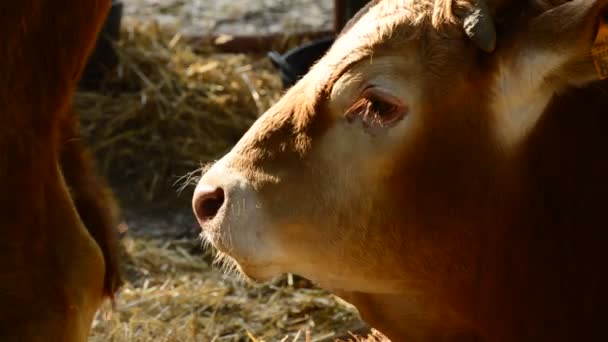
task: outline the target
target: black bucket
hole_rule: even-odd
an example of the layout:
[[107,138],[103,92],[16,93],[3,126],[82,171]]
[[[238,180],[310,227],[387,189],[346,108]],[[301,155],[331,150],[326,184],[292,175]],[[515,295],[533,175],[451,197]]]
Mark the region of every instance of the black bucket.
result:
[[327,52],[335,40],[335,36],[328,36],[302,45],[288,51],[282,55],[274,51],[270,52],[268,56],[271,60],[274,66],[280,71],[283,87],[286,89],[290,87],[309,71],[310,67]]
[[82,88],[91,89],[98,88],[105,75],[116,67],[119,61],[113,45],[117,42],[120,36],[120,30],[123,8],[123,3],[119,0],[112,1],[110,10],[107,16],[102,29],[97,39],[96,45],[88,60],[80,80],[79,86]]

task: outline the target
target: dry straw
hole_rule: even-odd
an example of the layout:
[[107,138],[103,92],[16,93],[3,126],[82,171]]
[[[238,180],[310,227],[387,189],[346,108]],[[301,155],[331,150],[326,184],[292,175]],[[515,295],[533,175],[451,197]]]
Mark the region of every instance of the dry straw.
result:
[[120,63],[116,71],[105,80],[101,91],[79,91],[74,98],[74,107],[81,115],[83,132],[99,160],[99,166],[113,181],[130,185],[130,191],[139,195],[136,200],[154,200],[175,193],[177,189],[173,185],[178,178],[200,167],[201,163],[212,161],[232,146],[257,117],[269,107],[280,95],[280,81],[267,58],[232,54],[219,54],[206,51],[194,51],[192,47],[182,42],[181,36],[164,32],[155,24],[132,23],[124,28],[117,47]]
[[219,272],[210,263],[210,256],[201,254],[200,246],[191,240],[156,240],[124,239],[124,244],[131,259],[128,265],[130,280],[121,291],[113,311],[108,305],[97,314],[89,341],[282,341],[332,341],[340,334],[348,334],[349,327],[356,326],[356,314],[339,300],[322,290],[311,287],[307,282],[299,280],[290,286],[285,276],[265,285],[252,285],[236,276]]

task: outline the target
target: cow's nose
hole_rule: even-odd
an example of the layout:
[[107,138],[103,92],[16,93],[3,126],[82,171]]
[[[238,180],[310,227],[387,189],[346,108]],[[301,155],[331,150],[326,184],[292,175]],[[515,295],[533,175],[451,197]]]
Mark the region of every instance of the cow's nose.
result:
[[193,198],[193,203],[192,203],[194,212],[199,222],[202,223],[209,221],[215,217],[225,201],[225,197],[224,190],[220,187],[213,186],[205,184],[199,184],[196,189]]

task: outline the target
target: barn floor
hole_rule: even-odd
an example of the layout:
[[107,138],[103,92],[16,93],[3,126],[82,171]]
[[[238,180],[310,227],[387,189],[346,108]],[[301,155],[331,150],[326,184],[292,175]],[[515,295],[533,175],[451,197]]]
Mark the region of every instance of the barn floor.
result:
[[[199,230],[188,205],[191,189],[187,188],[178,196],[177,191],[157,201],[139,201],[130,197],[141,190],[124,182],[118,182],[108,174],[120,201],[123,213],[125,233],[121,243],[125,253],[125,272],[127,281],[112,308],[108,302],[97,314],[89,341],[330,341],[355,329],[360,328],[362,324],[353,308],[303,279],[289,275],[280,277],[267,284],[255,285],[247,283],[237,275],[225,273],[213,264],[212,252],[204,249],[198,239]],[[155,22],[171,31],[191,33],[268,33],[331,29],[332,2],[316,0],[269,0],[259,1],[237,0],[123,0],[125,19],[143,22]],[[109,151],[95,148],[100,166]],[[94,146],[103,145],[103,141],[96,141],[87,133]],[[84,111],[82,115],[86,121],[92,118]],[[223,151],[219,148],[216,155],[221,155]]]

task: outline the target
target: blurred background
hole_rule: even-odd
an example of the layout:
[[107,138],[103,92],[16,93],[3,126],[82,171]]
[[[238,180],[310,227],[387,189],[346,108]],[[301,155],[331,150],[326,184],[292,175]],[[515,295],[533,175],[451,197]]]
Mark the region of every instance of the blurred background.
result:
[[123,0],[114,2],[96,48],[83,75],[72,106],[80,114],[82,134],[95,154],[98,171],[109,180],[121,208],[123,221],[119,227],[126,282],[113,309],[108,302],[95,319],[90,341],[332,341],[348,332],[367,331],[353,308],[307,281],[294,275],[285,275],[263,285],[248,284],[236,275],[225,273],[212,265],[212,251],[205,250],[198,239],[199,228],[190,210],[190,199],[201,167],[224,154],[259,116],[325,52],[342,26],[366,1],[274,0]]

